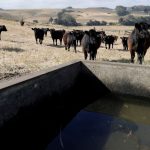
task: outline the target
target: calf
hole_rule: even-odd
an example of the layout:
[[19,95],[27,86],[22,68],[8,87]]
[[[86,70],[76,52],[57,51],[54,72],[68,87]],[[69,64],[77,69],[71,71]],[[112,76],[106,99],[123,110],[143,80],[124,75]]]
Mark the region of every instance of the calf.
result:
[[4,25],[0,25],[0,41],[1,39],[1,32],[3,31],[7,31],[6,26]]
[[128,50],[128,44],[127,40],[128,42],[128,37],[120,37],[122,41],[122,43],[124,50]]
[[33,32],[34,31],[36,42],[36,44],[38,44],[38,40],[39,38],[39,43],[42,44],[42,42],[44,39],[44,30],[39,28],[32,28]]

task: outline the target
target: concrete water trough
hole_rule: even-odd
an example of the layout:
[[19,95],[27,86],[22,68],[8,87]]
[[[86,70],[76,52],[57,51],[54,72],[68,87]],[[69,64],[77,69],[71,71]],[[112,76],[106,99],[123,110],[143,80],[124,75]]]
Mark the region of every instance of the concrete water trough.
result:
[[113,94],[114,95],[120,95],[140,97],[149,100],[150,98],[150,67],[146,66],[127,64],[104,62],[75,61],[38,72],[34,73],[12,80],[1,82],[0,87],[0,149],[15,149],[24,150],[22,149],[31,150],[45,149],[48,144],[72,119],[79,111],[88,105],[99,99],[105,95]]

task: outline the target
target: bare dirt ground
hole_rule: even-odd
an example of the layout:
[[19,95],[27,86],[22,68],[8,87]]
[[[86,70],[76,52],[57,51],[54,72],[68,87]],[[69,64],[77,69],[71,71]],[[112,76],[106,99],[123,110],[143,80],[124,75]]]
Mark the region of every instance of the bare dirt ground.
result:
[[[31,72],[35,72],[53,66],[61,64],[67,62],[71,60],[78,59],[84,60],[84,55],[83,55],[81,47],[77,47],[77,53],[74,52],[73,47],[68,51],[65,50],[64,45],[60,46],[58,41],[58,46],[53,46],[49,31],[47,37],[45,37],[42,45],[36,44],[34,36],[34,32],[30,29],[33,27],[46,27],[50,28],[70,30],[75,29],[80,29],[87,30],[93,28],[85,26],[77,27],[66,27],[50,25],[39,25],[25,24],[25,26],[20,26],[19,22],[8,21],[4,20],[0,20],[0,25],[5,24],[7,28],[8,32],[2,32],[1,36],[2,40],[0,42],[0,80],[4,79],[8,79],[20,76]],[[126,31],[132,32],[131,31],[134,27],[118,26],[101,26],[96,28],[96,30],[102,30],[106,31],[106,34],[118,35],[119,37],[117,42],[115,43],[114,48],[109,50],[105,48],[103,43],[98,50],[97,59],[99,61],[110,61],[117,62],[130,63],[130,55],[129,51],[125,51],[122,46],[120,38],[121,36],[126,35],[127,37]],[[145,65],[150,65],[150,50],[149,48],[145,57]]]

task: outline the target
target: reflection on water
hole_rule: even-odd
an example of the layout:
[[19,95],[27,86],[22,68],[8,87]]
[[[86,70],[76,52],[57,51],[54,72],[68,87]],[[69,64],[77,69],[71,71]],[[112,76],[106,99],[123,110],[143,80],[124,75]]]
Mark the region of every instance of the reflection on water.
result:
[[47,150],[63,150],[61,149],[68,150],[150,150],[150,103],[146,100],[142,100],[126,98],[105,97],[91,104],[84,109],[80,111],[66,127],[62,130],[60,132],[56,138],[48,145]]
[[140,122],[138,123],[149,124],[150,126],[150,100],[146,99],[141,99],[133,97],[122,97],[116,96],[118,97],[110,96],[106,96],[95,102],[90,105],[88,105],[85,109],[88,111],[98,112],[105,113],[111,115],[117,116],[124,119],[130,120],[134,122]]

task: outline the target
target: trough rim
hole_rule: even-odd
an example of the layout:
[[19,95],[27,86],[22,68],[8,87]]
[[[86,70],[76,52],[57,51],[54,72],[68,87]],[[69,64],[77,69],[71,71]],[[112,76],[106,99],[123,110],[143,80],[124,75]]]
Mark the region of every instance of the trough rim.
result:
[[65,68],[66,67],[70,65],[81,64],[85,65],[87,68],[88,66],[86,65],[90,64],[93,64],[97,66],[100,64],[102,64],[112,66],[123,66],[133,68],[137,67],[135,68],[137,68],[141,67],[146,69],[150,69],[150,65],[146,65],[132,64],[123,63],[117,62],[101,61],[92,61],[88,60],[74,59],[76,60],[69,61],[65,63],[50,67],[46,69],[43,69],[39,71],[31,72],[27,74],[20,76],[21,77],[12,78],[0,81],[0,90],[4,89],[17,84],[30,80],[34,78],[36,78],[40,76],[48,73],[54,71]]
[[32,80],[34,78],[36,78],[49,73],[50,72],[56,71],[60,69],[62,69],[68,66],[78,64],[78,63],[81,64],[81,60],[72,60],[74,61],[70,61],[65,63],[50,67],[49,68],[40,70],[41,71],[31,72],[29,73],[21,76],[19,77],[9,79],[0,81],[0,90],[4,89],[17,84],[27,81]]

